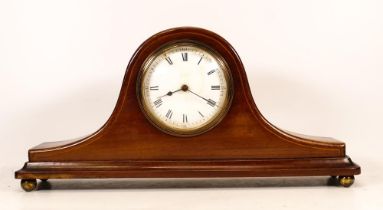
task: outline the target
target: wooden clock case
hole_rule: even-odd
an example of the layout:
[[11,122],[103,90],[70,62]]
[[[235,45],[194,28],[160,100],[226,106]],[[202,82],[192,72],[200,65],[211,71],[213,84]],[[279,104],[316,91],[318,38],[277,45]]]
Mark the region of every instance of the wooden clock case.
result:
[[[353,175],[360,174],[360,167],[354,163],[346,156],[345,143],[330,138],[307,136],[289,132],[278,128],[271,124],[265,119],[257,108],[251,94],[244,67],[238,55],[229,43],[218,35],[210,31],[198,28],[184,27],[166,30],[149,38],[140,46],[131,59],[126,71],[117,104],[112,114],[106,123],[96,132],[84,138],[74,140],[43,143],[28,150],[28,160],[22,169],[16,171],[15,177],[22,180],[22,186],[27,192],[36,188],[36,179],[113,178],[143,178],[156,177],[160,178],[209,177],[253,177],[276,176],[338,176],[339,182],[344,186],[350,186],[354,179]],[[144,61],[153,51],[170,42],[184,41],[185,40],[201,43],[217,51],[226,61],[229,67],[233,78],[234,92],[231,108],[221,122],[213,129],[200,135],[189,137],[177,137],[164,133],[152,125],[141,111],[137,95],[137,78]]]

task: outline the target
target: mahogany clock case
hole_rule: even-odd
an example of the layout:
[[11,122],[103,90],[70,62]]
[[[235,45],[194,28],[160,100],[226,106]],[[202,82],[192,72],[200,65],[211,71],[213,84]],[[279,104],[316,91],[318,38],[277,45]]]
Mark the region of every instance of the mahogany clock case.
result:
[[[117,103],[113,112],[107,122],[96,132],[86,137],[75,140],[42,143],[28,151],[28,160],[22,169],[16,171],[15,177],[22,180],[22,185],[26,190],[35,188],[36,179],[108,178],[153,177],[171,178],[176,177],[250,177],[273,176],[339,176],[341,185],[352,185],[353,175],[360,174],[360,167],[351,160],[346,154],[345,143],[331,138],[306,136],[282,130],[269,123],[258,110],[251,94],[244,67],[238,55],[230,44],[220,36],[208,30],[190,27],[182,27],[166,30],[154,35],[145,41],[136,51],[130,61],[125,74]],[[169,43],[182,41],[200,43],[218,52],[226,62],[231,72],[234,92],[230,108],[226,115],[218,125],[209,131],[199,135],[188,137],[179,137],[170,135],[153,126],[145,116],[140,107],[137,95],[137,79],[146,58],[161,47]]]

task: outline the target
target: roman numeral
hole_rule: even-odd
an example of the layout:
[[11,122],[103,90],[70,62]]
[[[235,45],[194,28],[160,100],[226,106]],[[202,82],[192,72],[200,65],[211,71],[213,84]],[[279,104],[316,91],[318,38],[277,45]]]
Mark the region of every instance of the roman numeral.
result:
[[208,99],[207,102],[210,106],[214,107],[216,104],[216,102],[214,100],[210,99]]
[[214,69],[210,71],[206,74],[209,75],[213,74],[216,70],[217,69],[215,69]]
[[156,107],[157,108],[161,106],[163,101],[162,101],[161,97],[160,99],[157,99],[157,100],[153,102]]
[[215,86],[211,86],[211,90],[220,90],[220,85],[213,85]]
[[183,61],[188,61],[188,53],[182,53],[182,57]]
[[185,114],[183,114],[183,123],[187,123],[188,122],[187,115]]
[[173,114],[172,110],[169,109],[165,116],[167,117],[165,118],[171,119],[172,118],[172,114]]
[[203,58],[203,55],[198,62],[197,65],[199,65]]
[[150,86],[150,90],[159,90],[159,86]]
[[170,65],[174,64],[173,63],[171,59],[169,58],[171,57],[167,57],[165,58],[166,60],[169,64]]
[[201,117],[205,117],[204,116],[199,110],[198,113],[199,113]]

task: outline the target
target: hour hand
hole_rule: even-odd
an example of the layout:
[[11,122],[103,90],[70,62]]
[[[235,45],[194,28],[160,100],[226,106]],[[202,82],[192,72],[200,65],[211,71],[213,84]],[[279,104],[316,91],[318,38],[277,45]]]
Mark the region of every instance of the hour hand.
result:
[[181,90],[182,89],[177,89],[179,90],[171,91],[170,91],[164,95],[157,97],[160,98],[161,98],[165,96],[171,96],[175,93]]

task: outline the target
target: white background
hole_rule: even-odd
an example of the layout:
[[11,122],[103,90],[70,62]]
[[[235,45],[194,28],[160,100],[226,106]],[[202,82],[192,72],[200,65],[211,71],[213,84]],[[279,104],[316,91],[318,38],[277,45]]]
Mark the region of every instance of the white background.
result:
[[[380,196],[383,189],[382,133],[383,105],[383,0],[327,0],[215,1],[209,0],[177,1],[108,1],[0,1],[0,205],[1,209],[112,209],[261,209],[382,209],[383,202]],[[362,168],[362,175],[356,177],[356,183],[349,189],[320,185],[323,180],[303,181],[288,179],[268,180],[257,180],[155,181],[74,182],[62,183],[53,180],[52,184],[57,190],[43,190],[31,193],[24,193],[19,186],[19,180],[13,179],[14,171],[20,168],[27,159],[27,149],[44,141],[64,140],[79,137],[95,131],[107,120],[115,105],[128,61],[138,46],[151,35],[165,29],[179,26],[198,26],[214,31],[228,40],[238,52],[246,68],[252,92],[258,107],[266,118],[278,127],[305,134],[334,137],[347,142],[347,152]]]

